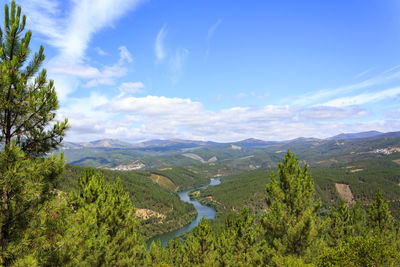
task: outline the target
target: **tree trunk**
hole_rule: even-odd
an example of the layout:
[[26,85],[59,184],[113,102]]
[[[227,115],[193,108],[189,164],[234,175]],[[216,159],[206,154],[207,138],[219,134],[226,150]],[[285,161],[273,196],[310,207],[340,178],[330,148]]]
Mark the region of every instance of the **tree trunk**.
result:
[[3,224],[1,228],[1,244],[3,253],[2,257],[2,263],[6,266],[8,265],[8,261],[7,256],[3,254],[7,249],[7,248],[9,241],[9,232],[10,224],[9,207],[9,203],[8,192],[6,188],[7,187],[3,187],[2,202],[2,213],[1,215],[3,220]]

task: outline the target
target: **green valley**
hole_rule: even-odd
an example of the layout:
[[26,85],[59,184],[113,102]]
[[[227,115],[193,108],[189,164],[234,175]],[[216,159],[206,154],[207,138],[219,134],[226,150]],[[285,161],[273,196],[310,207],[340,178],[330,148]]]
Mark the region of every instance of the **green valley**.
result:
[[[190,188],[194,188],[209,183],[209,178],[180,167],[175,167],[170,169],[160,170],[138,171],[119,171],[101,170],[107,182],[115,182],[118,177],[121,180],[124,190],[129,193],[131,199],[137,209],[138,217],[141,218],[141,229],[144,236],[148,238],[161,233],[172,231],[187,224],[195,218],[197,214],[192,205],[182,202],[175,193],[178,190],[182,190]],[[65,193],[78,188],[78,179],[84,172],[85,168],[71,165],[67,165],[64,172],[59,178],[57,188]]]

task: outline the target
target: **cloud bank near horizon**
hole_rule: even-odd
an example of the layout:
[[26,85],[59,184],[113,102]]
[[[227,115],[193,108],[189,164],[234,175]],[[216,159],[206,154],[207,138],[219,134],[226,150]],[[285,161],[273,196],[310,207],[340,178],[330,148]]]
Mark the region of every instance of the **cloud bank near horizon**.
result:
[[[367,131],[373,129],[380,131],[393,131],[399,128],[400,123],[394,120],[357,122],[358,119],[362,119],[368,116],[368,111],[359,107],[330,107],[326,106],[306,107],[297,107],[286,105],[270,105],[259,107],[235,107],[214,111],[206,109],[202,103],[182,98],[172,98],[148,95],[144,97],[124,96],[111,99],[93,93],[88,99],[76,99],[74,104],[60,110],[60,117],[68,117],[72,126],[71,133],[76,138],[66,138],[75,141],[100,139],[104,137],[133,141],[176,138],[198,140],[207,140],[224,142],[237,141],[251,137],[264,140],[286,140],[301,137],[309,137],[324,138],[344,132],[354,132]],[[70,110],[80,110],[74,113]]]

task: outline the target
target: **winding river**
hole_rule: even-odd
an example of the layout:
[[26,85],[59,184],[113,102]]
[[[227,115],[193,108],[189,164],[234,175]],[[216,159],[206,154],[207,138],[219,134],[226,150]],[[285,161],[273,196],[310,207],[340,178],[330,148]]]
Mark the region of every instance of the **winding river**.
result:
[[193,189],[178,192],[178,195],[182,201],[193,204],[198,213],[197,218],[190,223],[174,231],[165,233],[154,237],[148,240],[147,243],[148,246],[155,240],[159,239],[164,247],[168,241],[179,235],[192,229],[198,225],[202,217],[204,217],[207,219],[214,219],[216,211],[209,207],[201,204],[197,201],[191,200],[189,196],[189,193],[195,190],[203,189],[209,186],[217,185],[221,183],[219,178],[211,179],[210,183],[207,185]]

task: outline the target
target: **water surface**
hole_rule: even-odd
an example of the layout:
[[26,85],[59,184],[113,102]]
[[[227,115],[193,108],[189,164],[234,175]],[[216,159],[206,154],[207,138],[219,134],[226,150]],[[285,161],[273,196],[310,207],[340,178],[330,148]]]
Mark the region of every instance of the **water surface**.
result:
[[198,225],[201,219],[201,218],[205,217],[207,219],[214,219],[216,211],[213,208],[203,205],[197,201],[191,200],[189,196],[189,193],[196,190],[203,189],[209,186],[212,186],[220,184],[220,179],[216,178],[213,178],[208,185],[196,188],[178,192],[178,195],[182,201],[193,204],[198,213],[197,217],[190,223],[174,231],[165,233],[154,237],[148,240],[147,243],[148,247],[153,241],[159,239],[164,247],[168,241],[179,235],[192,229]]

